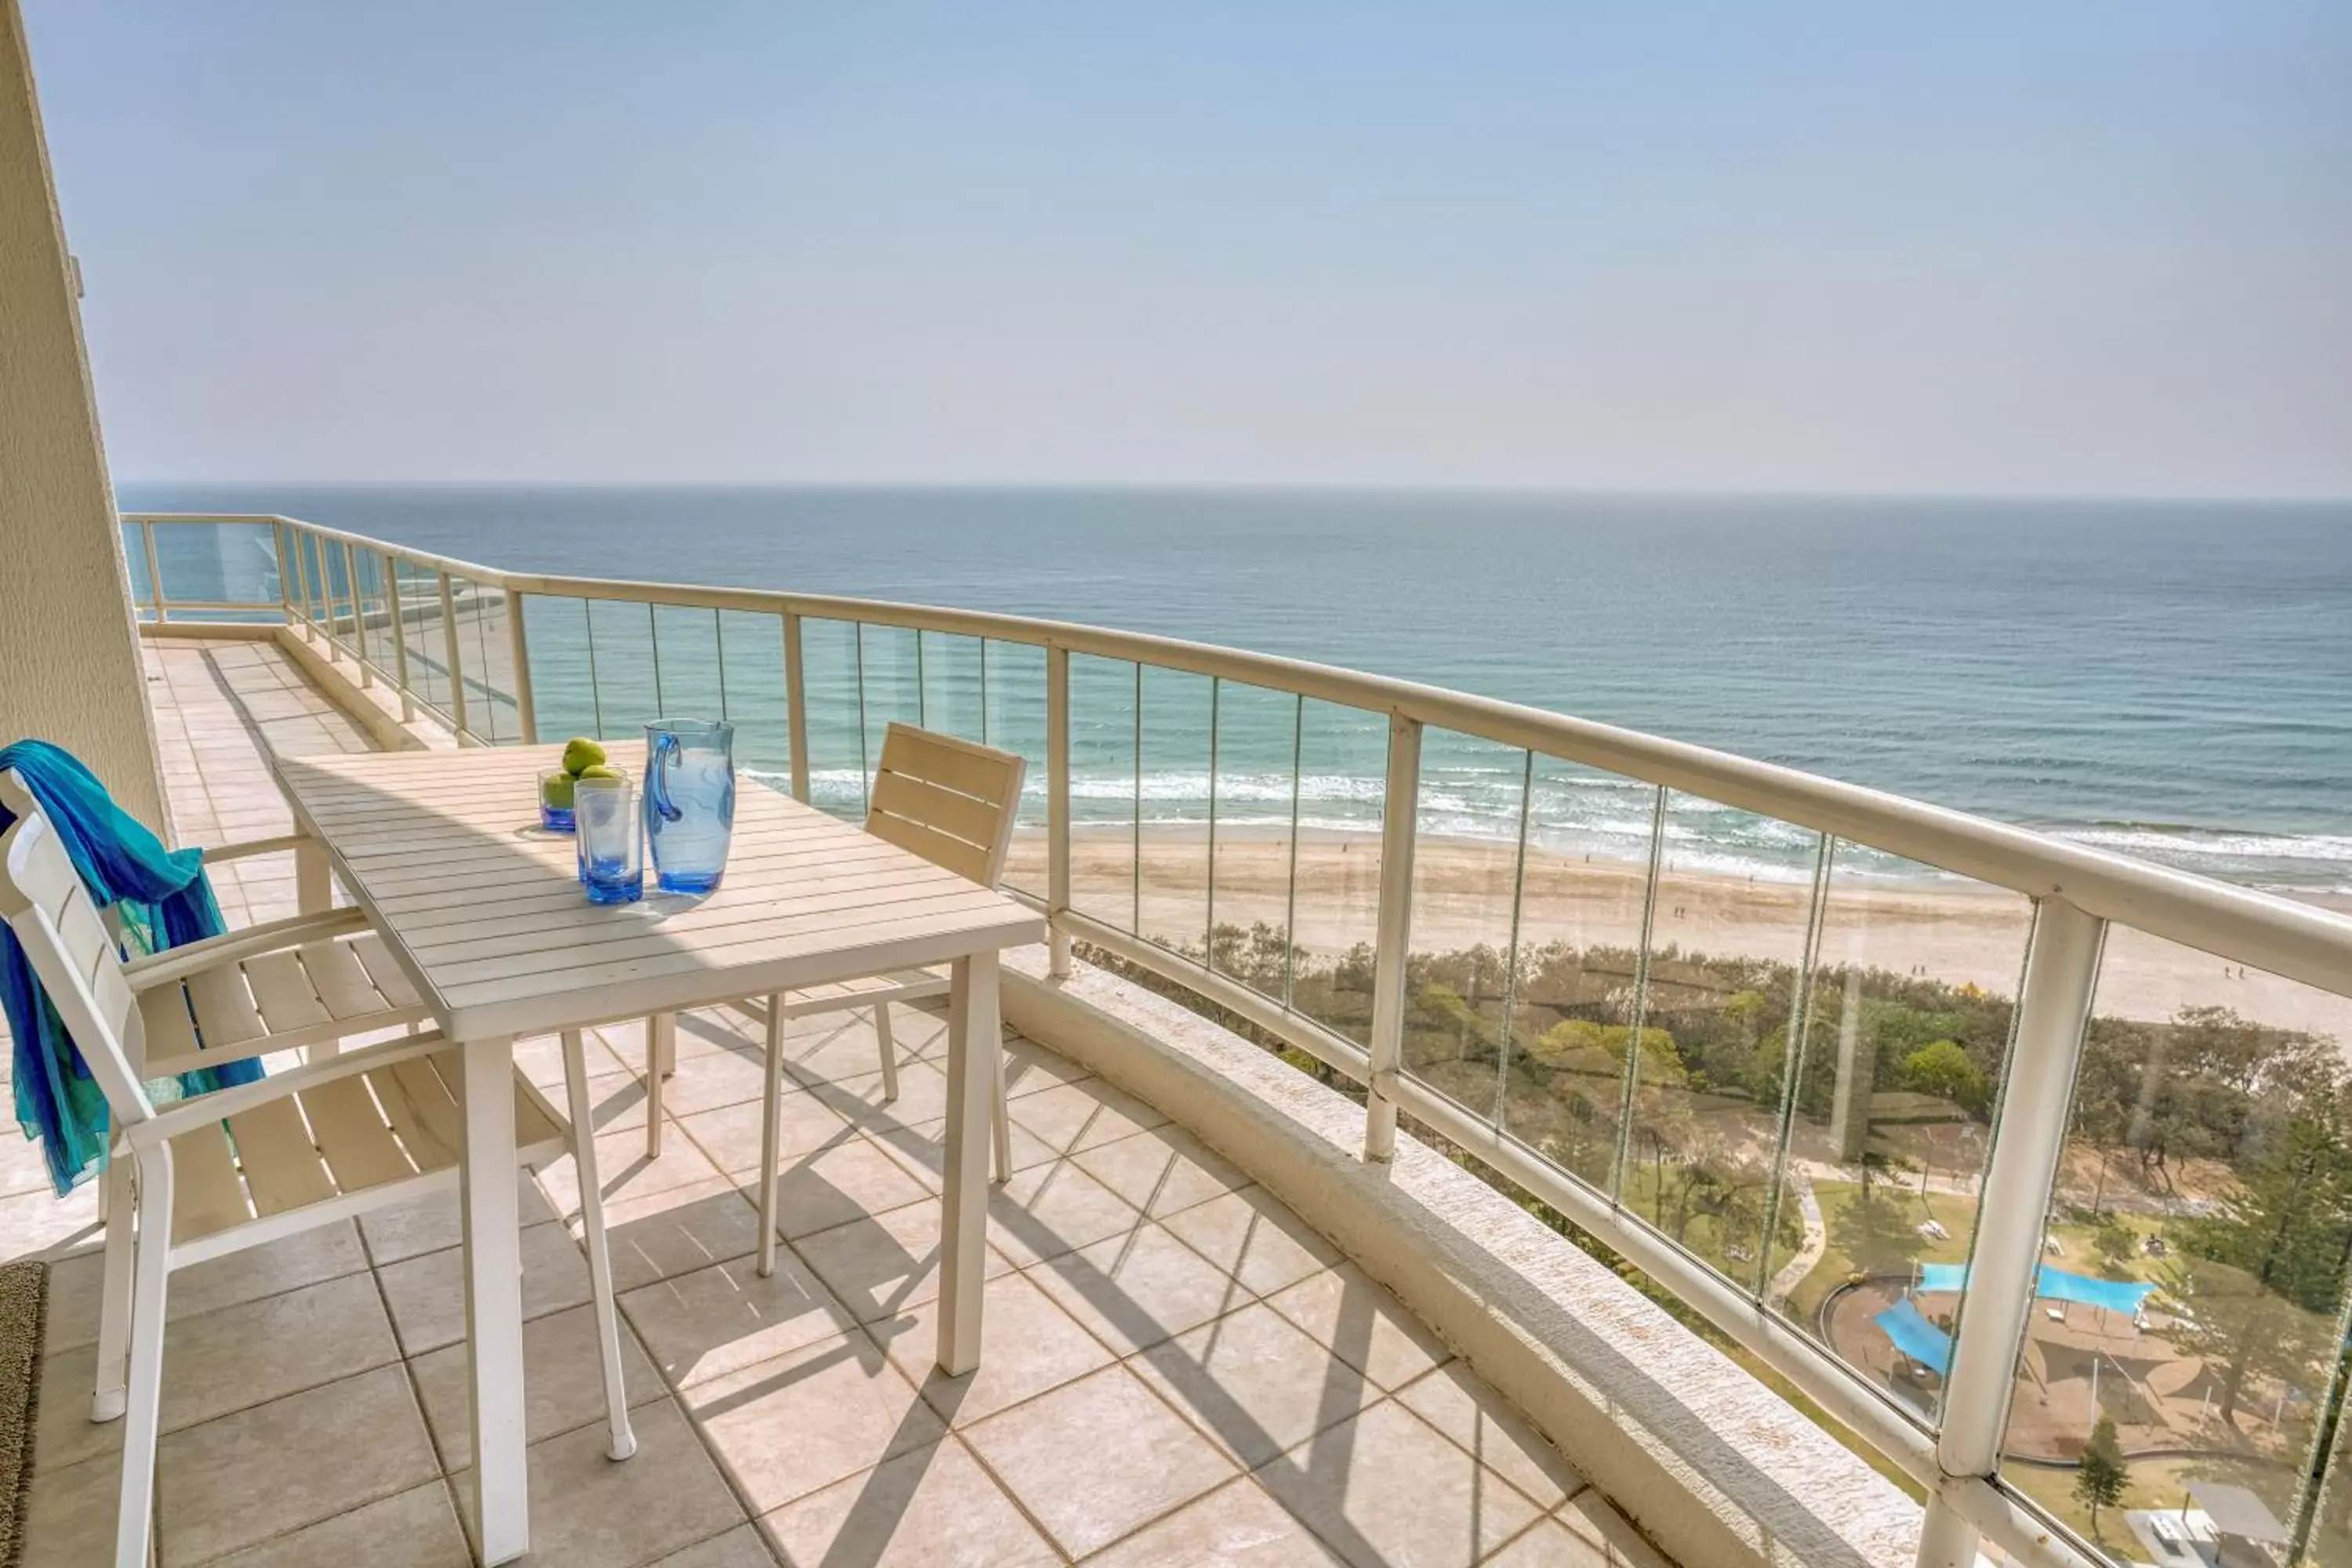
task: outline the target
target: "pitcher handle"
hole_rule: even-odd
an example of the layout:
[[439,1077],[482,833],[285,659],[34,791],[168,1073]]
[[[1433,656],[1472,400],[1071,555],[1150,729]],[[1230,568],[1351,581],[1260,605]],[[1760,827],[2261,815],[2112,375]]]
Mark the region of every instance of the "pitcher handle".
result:
[[664,733],[654,738],[649,754],[646,790],[647,801],[666,822],[676,823],[681,819],[683,812],[671,801],[667,773],[668,763],[682,748],[676,734]]

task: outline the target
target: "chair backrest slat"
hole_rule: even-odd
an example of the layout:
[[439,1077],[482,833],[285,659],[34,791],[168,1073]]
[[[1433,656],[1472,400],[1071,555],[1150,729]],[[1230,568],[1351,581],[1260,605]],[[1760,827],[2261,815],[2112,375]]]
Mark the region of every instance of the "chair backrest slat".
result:
[[993,887],[1002,876],[1017,816],[1025,763],[1020,755],[896,722],[887,727],[866,822],[866,830],[982,886]]
[[16,821],[0,838],[0,918],[5,918],[121,1125],[153,1115],[133,1064],[143,1059],[143,1023],[119,955],[51,823],[26,797]]

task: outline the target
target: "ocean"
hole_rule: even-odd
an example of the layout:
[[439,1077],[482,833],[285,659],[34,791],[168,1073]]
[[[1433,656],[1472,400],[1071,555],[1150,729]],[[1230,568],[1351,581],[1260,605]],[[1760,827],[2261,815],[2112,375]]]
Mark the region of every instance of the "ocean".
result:
[[[2352,502],[2017,500],[1311,491],[299,486],[125,484],[126,510],[276,511],[505,568],[836,593],[1066,618],[1292,655],[1515,700],[1868,784],[2231,879],[2292,891],[2352,893]],[[1378,814],[1381,733],[1358,716],[1227,687],[1212,711],[1207,682],[1147,672],[1140,727],[1129,666],[1074,669],[1074,794],[1086,818],[1192,824],[1242,829],[1287,825],[1296,768],[1302,825],[1365,827]],[[821,790],[850,791],[882,714],[968,708],[1005,743],[1034,747],[1043,722],[1036,662],[992,644],[991,693],[980,701],[977,649],[866,634],[865,735],[847,637],[812,637],[813,760]],[[1642,788],[1538,762],[1456,736],[1427,742],[1423,830],[1470,837],[1515,836],[1524,799],[1532,838],[1559,850],[1639,858],[1650,826]],[[672,691],[698,628],[617,622],[597,611],[599,702],[541,697],[542,732],[602,721],[616,733]],[[1668,849],[1684,866],[1801,876],[1811,836],[1742,814],[1678,801]],[[532,614],[532,658],[542,687],[585,691],[585,612]],[[781,767],[772,705],[739,672],[751,767]],[[657,635],[671,671],[656,688],[633,670]],[[741,649],[717,643],[707,662],[737,670]]]

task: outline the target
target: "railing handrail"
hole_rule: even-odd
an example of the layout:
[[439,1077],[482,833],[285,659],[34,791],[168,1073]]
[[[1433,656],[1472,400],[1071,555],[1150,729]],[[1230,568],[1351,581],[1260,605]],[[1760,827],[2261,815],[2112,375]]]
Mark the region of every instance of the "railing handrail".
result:
[[2342,995],[2352,996],[2352,916],[1939,805],[1717,750],[1510,701],[1288,657],[1049,618],[832,595],[512,572],[277,514],[123,512],[124,522],[282,524],[403,559],[415,566],[517,593],[814,617],[1013,642],[1175,669],[1407,719],[1707,798],[2034,898],[2056,896],[2097,917]]

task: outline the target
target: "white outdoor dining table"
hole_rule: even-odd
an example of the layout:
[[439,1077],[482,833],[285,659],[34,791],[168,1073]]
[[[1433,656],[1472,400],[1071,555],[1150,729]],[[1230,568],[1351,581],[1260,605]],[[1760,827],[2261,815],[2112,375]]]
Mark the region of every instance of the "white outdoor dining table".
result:
[[[508,1563],[529,1549],[520,1237],[511,1064],[515,1038],[923,965],[949,963],[951,980],[939,1364],[952,1375],[972,1371],[980,1357],[988,1121],[999,1028],[999,950],[1045,939],[1045,921],[1032,910],[748,779],[740,785],[733,844],[720,888],[695,899],[653,892],[637,905],[591,906],[576,881],[573,841],[538,827],[537,780],[559,764],[561,747],[534,746],[278,760],[275,766],[300,827],[324,843],[338,878],[367,911],[449,1037],[464,1046],[466,1125],[462,1185],[477,1511],[484,1563]],[[641,778],[642,744],[612,747],[614,762]]]

